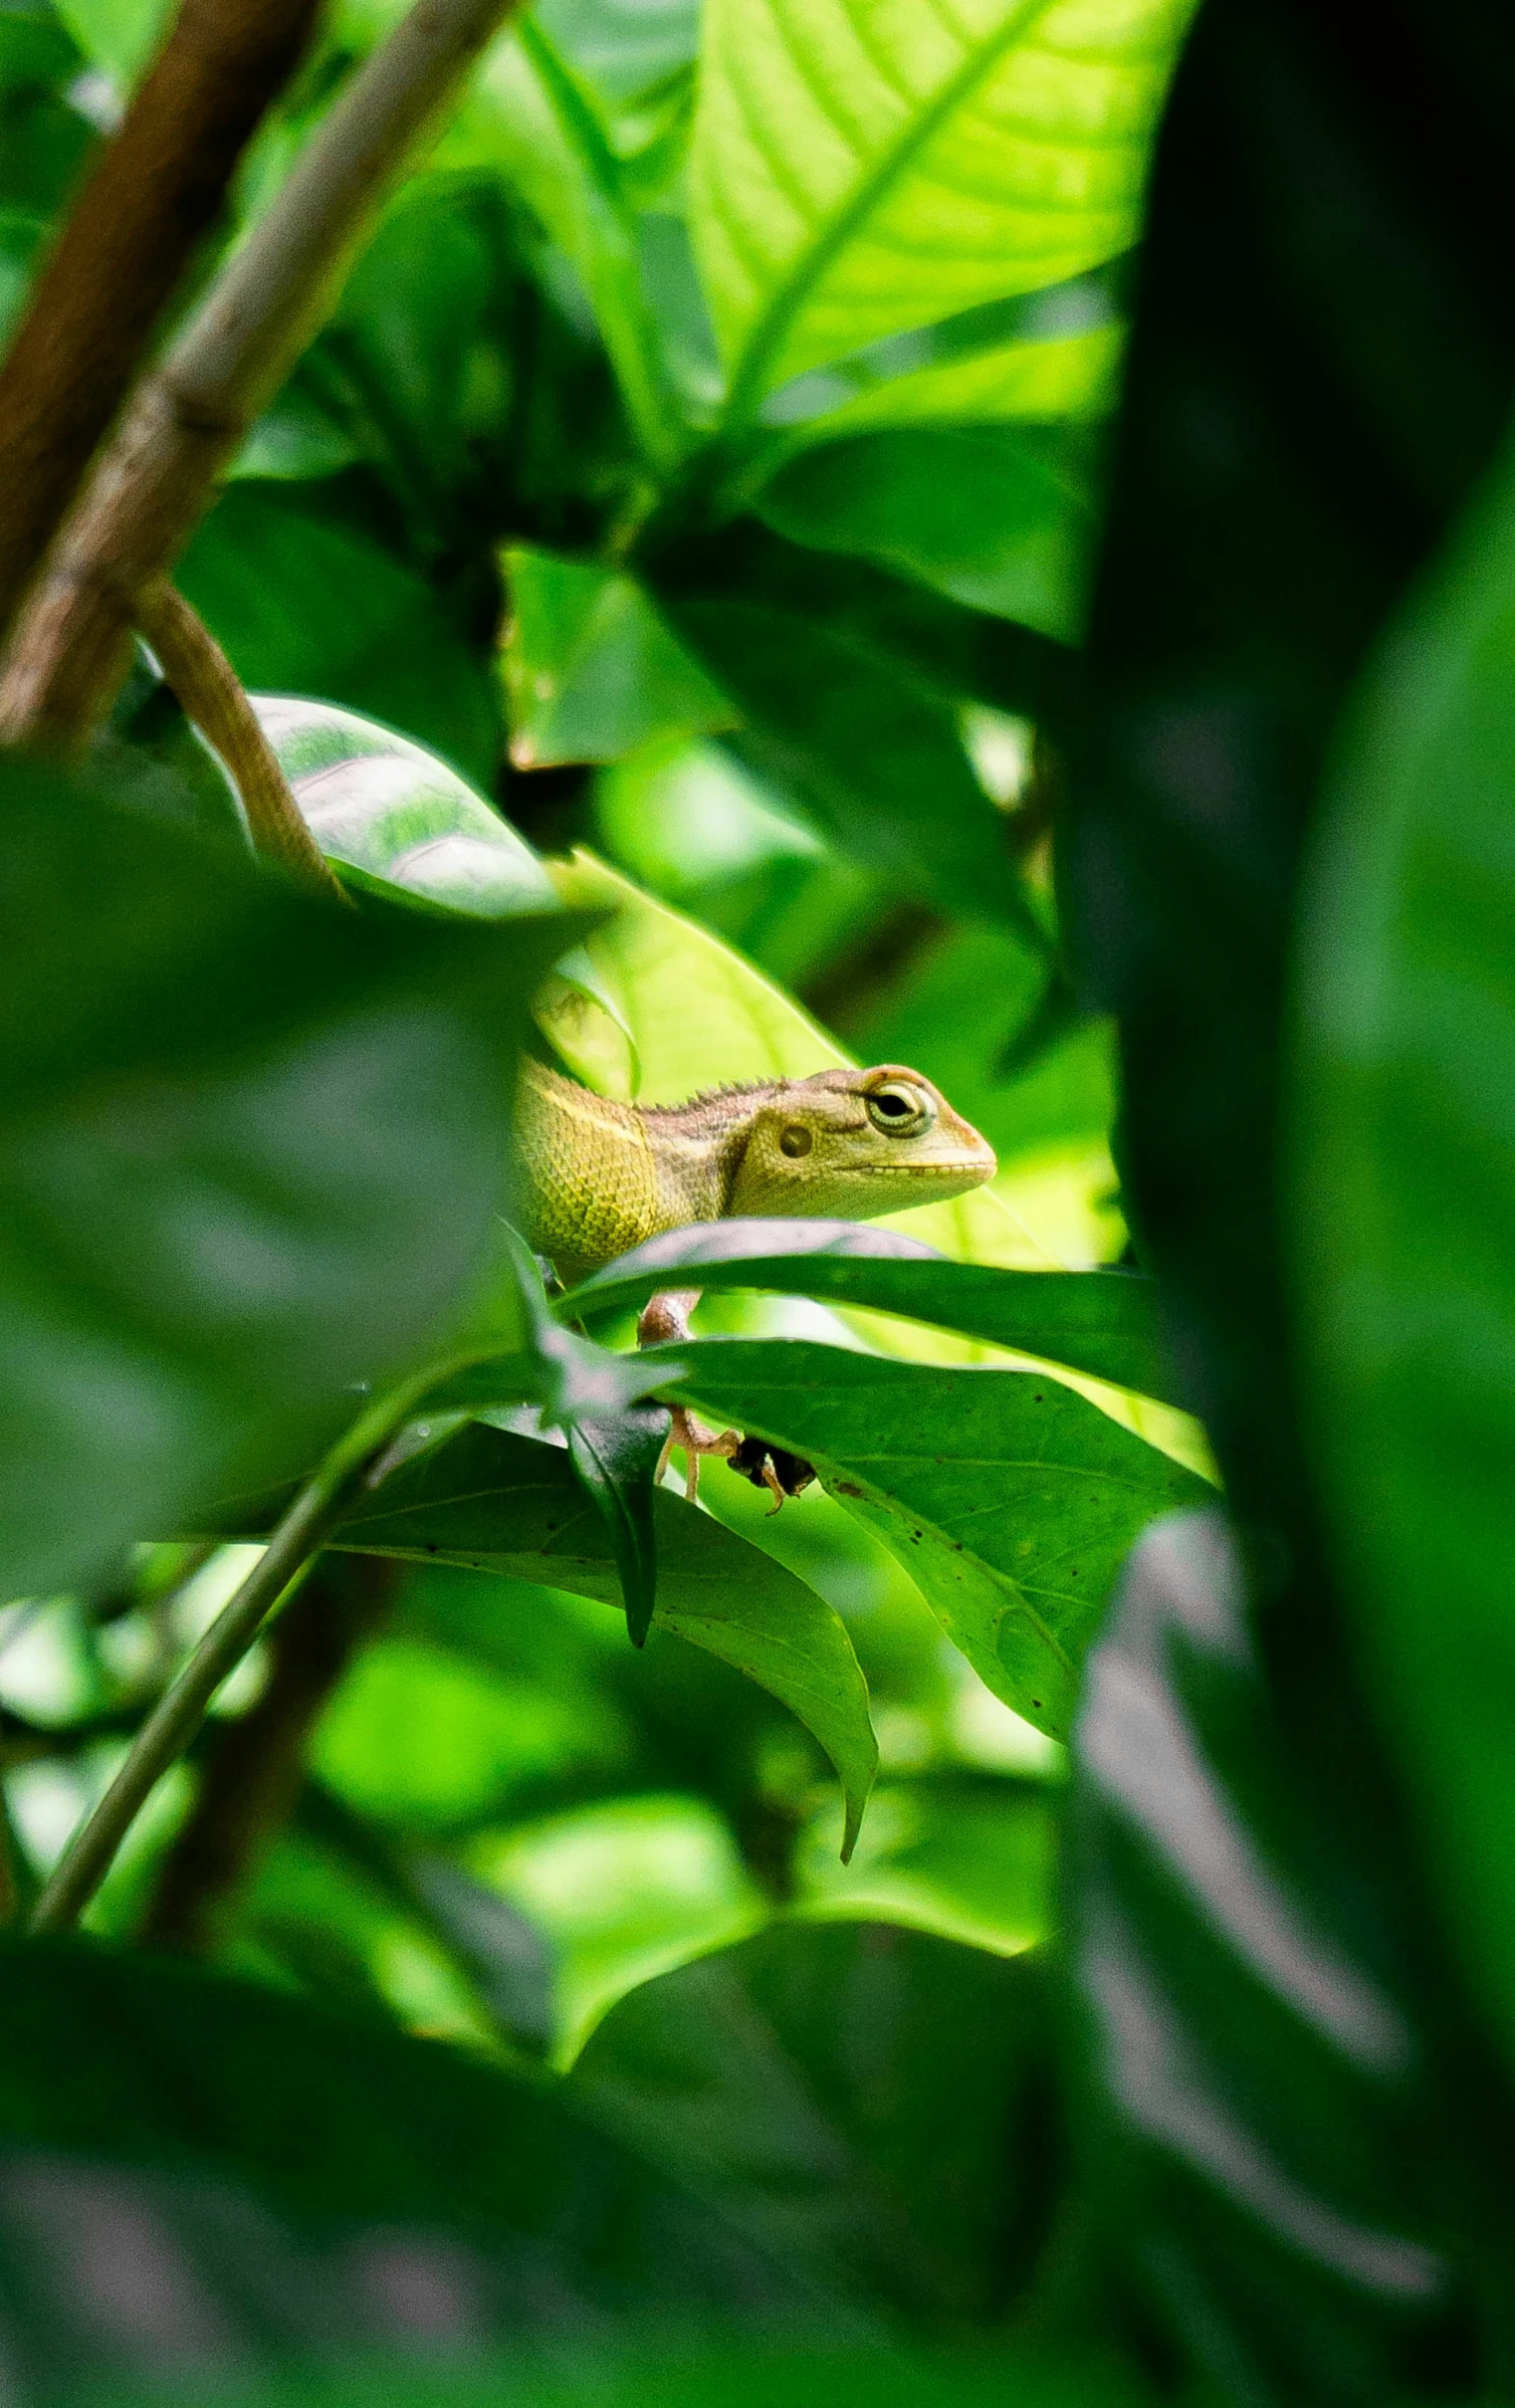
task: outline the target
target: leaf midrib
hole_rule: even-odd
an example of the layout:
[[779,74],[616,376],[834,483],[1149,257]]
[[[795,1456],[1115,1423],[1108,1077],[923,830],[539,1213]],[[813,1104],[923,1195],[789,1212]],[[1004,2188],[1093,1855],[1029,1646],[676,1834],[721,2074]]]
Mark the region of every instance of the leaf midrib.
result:
[[1053,0],[1026,0],[979,50],[970,56],[922,112],[903,127],[817,241],[797,262],[758,320],[732,383],[723,420],[726,432],[738,428],[765,396],[761,378],[810,291],[888,188],[1011,46],[1026,37],[1053,5]]

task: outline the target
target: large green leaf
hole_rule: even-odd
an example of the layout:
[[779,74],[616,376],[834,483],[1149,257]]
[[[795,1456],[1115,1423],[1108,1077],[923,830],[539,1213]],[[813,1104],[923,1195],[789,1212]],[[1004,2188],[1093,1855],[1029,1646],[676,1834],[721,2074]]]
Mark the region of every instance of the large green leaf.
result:
[[1135,239],[1150,136],[1189,7],[1181,0],[977,0],[964,13],[933,7],[878,11],[855,0],[711,0],[705,23],[702,82],[692,166],[693,223],[701,267],[731,380],[732,415],[748,415],[774,385],[909,328],[1064,279],[1128,249]]
[[1298,1088],[1302,1143],[1293,1205],[1306,1277],[1314,1423],[1360,1637],[1436,1847],[1445,1895],[1461,1922],[1467,1964],[1515,2045],[1515,1824],[1508,1775],[1515,1735],[1515,1630],[1508,1597],[1515,1514],[1508,1469],[1515,1438],[1515,1269],[1509,1258],[1509,1167],[1515,1135],[1515,990],[1506,932],[1515,901],[1510,799],[1515,773],[1515,475],[1507,461],[1475,517],[1380,659],[1360,697],[1315,869],[1299,1001],[1304,1029]]
[[[574,1477],[566,1448],[507,1429],[472,1423],[401,1465],[340,1524],[331,1542],[337,1548],[474,1567],[616,1604],[622,1602],[615,1550],[603,1520]],[[838,1771],[847,1801],[847,1846],[849,1853],[878,1760],[863,1677],[844,1627],[831,1609],[789,1572],[703,1512],[661,1487],[651,1497],[660,1589],[651,1632],[667,1629],[736,1667],[786,1704],[819,1741]],[[251,1499],[218,1509],[218,1523],[229,1534],[256,1536],[271,1525],[275,1504]]]
[[1128,1548],[1149,1521],[1174,1505],[1198,1503],[1210,1494],[1204,1483],[1048,1376],[1010,1372],[938,1369],[797,1341],[706,1339],[680,1349],[689,1373],[666,1394],[805,1456],[822,1470],[829,1488],[903,1561],[946,1630],[993,1692],[1051,1737],[1067,1735],[1082,1657]]
[[483,1247],[503,1174],[511,1060],[530,993],[569,928],[549,915],[501,935],[387,915],[369,920],[306,901],[226,848],[110,805],[45,770],[8,764],[0,819],[0,1038],[7,1080],[0,1130],[0,1389],[5,1419],[2,1586],[60,1586],[236,1478],[268,1476],[352,1413],[351,1387],[396,1369],[450,1312]]
[[383,2369],[424,2351],[445,2372],[487,2347],[554,2356],[566,2331],[607,2338],[674,2316],[740,2314],[756,2332],[835,2334],[813,2272],[790,2273],[723,2209],[695,2199],[605,2131],[588,2107],[545,2080],[322,2010],[265,1987],[95,1945],[6,1942],[0,2000],[0,2172],[9,2338],[24,2348],[29,2398],[76,2398],[108,2376],[137,2378],[133,2398],[264,2399],[279,2368],[364,2367],[369,2399],[394,2397]]
[[778,1927],[644,1985],[620,2002],[590,2038],[567,2086],[644,2152],[705,2194],[728,2201],[784,2256],[812,2266],[826,2287],[895,2306],[929,2325],[1003,2315],[1036,2255],[1052,2199],[1034,2129],[1051,2069],[1042,1969],[877,1923]]
[[1163,1350],[1156,1287],[1143,1277],[1116,1272],[1047,1274],[949,1261],[894,1230],[842,1221],[731,1220],[665,1232],[595,1273],[567,1295],[558,1308],[566,1318],[639,1306],[661,1289],[680,1284],[807,1295],[829,1303],[909,1316],[1176,1403],[1175,1373]]

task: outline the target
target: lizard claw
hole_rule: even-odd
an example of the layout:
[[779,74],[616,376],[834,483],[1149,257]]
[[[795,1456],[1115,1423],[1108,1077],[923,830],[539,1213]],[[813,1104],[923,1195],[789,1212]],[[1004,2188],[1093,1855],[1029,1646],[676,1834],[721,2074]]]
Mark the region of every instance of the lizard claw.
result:
[[736,1431],[730,1429],[717,1435],[683,1407],[674,1407],[669,1434],[659,1463],[658,1475],[661,1479],[671,1450],[676,1447],[684,1452],[686,1461],[685,1495],[691,1504],[698,1499],[699,1469],[702,1458],[713,1455],[730,1461],[736,1456],[743,1442]]

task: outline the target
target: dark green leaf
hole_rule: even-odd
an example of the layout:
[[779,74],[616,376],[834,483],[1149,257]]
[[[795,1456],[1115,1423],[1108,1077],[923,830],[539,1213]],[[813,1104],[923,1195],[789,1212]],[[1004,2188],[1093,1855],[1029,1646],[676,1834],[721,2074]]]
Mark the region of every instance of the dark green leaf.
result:
[[0,1390],[4,1411],[4,1584],[48,1589],[92,1570],[122,1544],[171,1523],[230,1479],[266,1475],[354,1412],[352,1384],[381,1378],[438,1328],[481,1252],[501,1180],[511,1060],[531,987],[573,924],[548,918],[498,936],[395,918],[367,921],[305,901],[234,853],[104,802],[48,771],[0,766],[0,1049],[7,1075],[0,1129]]
[[1067,642],[1081,634],[1095,521],[1090,479],[1079,448],[1064,429],[1013,425],[877,431],[834,439],[792,460],[763,488],[754,507],[763,522],[795,543],[860,554],[938,588],[959,602],[1008,618]]
[[1113,1272],[1056,1273],[1022,1272],[951,1261],[902,1233],[842,1221],[731,1220],[665,1232],[595,1273],[556,1305],[565,1318],[637,1307],[662,1288],[683,1283],[711,1290],[748,1289],[811,1296],[830,1304],[871,1308],[942,1326],[1177,1404],[1178,1384],[1163,1348],[1156,1285],[1138,1275]]
[[311,693],[370,715],[439,751],[457,769],[487,785],[493,780],[502,744],[487,646],[471,641],[457,602],[428,585],[367,533],[346,523],[322,489],[248,480],[231,485],[196,535],[178,573],[185,594],[221,642],[246,687],[280,694]]
[[1507,934],[1515,893],[1510,804],[1515,784],[1515,700],[1508,671],[1515,634],[1515,485],[1509,464],[1370,677],[1336,783],[1314,884],[1302,988],[1301,1137],[1294,1203],[1307,1277],[1315,1423],[1364,1661],[1371,1665],[1438,1852],[1444,1895],[1462,1921],[1467,1967],[1515,2036],[1515,1877],[1509,1773],[1515,1742],[1515,1644],[1508,1586],[1515,1522],[1509,1467],[1515,1435],[1515,1267],[1510,1264],[1506,1186],[1515,1113],[1515,995]]
[[615,1553],[629,1636],[634,1646],[644,1646],[653,1616],[657,1589],[656,1544],[653,1503],[657,1473],[672,1422],[667,1409],[643,1404],[614,1418],[580,1415],[568,1425],[568,1447],[572,1468],[604,1519]]
[[[844,1627],[831,1609],[797,1578],[703,1512],[660,1487],[651,1498],[660,1582],[652,1635],[663,1627],[730,1663],[781,1700],[811,1731],[838,1770],[846,1797],[849,1853],[877,1763],[866,1686]],[[573,1475],[565,1445],[475,1423],[401,1465],[339,1526],[332,1543],[339,1548],[464,1565],[617,1604],[621,1594],[615,1551],[603,1522]],[[227,1535],[258,1536],[273,1524],[280,1499],[234,1500],[217,1510],[217,1527]]]
[[[173,2378],[177,2396],[219,2397],[226,2376],[244,2372],[258,2399],[279,2363],[329,2363],[333,2345],[371,2363],[423,2349],[559,2351],[565,2332],[603,2339],[647,2319],[748,2311],[755,2329],[837,2331],[812,2276],[792,2275],[710,2201],[696,2202],[597,2125],[591,2113],[549,2082],[321,2010],[258,1985],[79,1944],[7,1942],[0,2009],[0,2147],[7,2204],[3,2249],[10,2332],[21,2318],[32,2397],[110,2374]],[[142,2312],[151,2269],[151,2323]]]
[[784,2257],[810,2266],[826,2287],[899,2309],[929,2325],[1000,2317],[1011,2304],[1043,2238],[1053,2189],[1037,2126],[1051,2067],[1042,1968],[879,1923],[781,1926],[647,1984],[624,1998],[592,2035],[567,2085],[627,2139],[704,2194],[728,2203]]
[[679,1350],[691,1369],[670,1395],[812,1460],[836,1494],[907,1567],[944,1627],[993,1692],[1051,1737],[1067,1734],[1082,1657],[1126,1552],[1146,1523],[1172,1506],[1208,1498],[1207,1485],[1046,1375],[934,1368],[802,1342],[706,1339]]

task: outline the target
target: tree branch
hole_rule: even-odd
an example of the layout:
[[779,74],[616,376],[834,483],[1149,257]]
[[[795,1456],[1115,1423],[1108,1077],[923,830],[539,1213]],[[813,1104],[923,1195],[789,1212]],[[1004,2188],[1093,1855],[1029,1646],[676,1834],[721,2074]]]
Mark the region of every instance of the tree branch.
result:
[[164,1859],[140,1936],[149,1944],[196,1952],[214,1944],[228,1908],[292,1814],[299,1794],[309,1738],[357,1646],[380,1620],[406,1567],[390,1559],[325,1555],[273,1629],[269,1682],[251,1710],[219,1732],[192,1810]]
[[318,0],[184,0],[170,34],[71,212],[0,371],[0,640],[8,633],[51,540],[139,365],[152,331],[196,245],[217,217],[236,162],[263,113],[290,77],[309,39]]
[[164,578],[140,589],[133,602],[135,624],[152,648],[165,679],[185,713],[222,760],[242,801],[255,851],[277,862],[304,885],[346,904],[347,896],[315,840],[245,691],[222,650],[192,608]]
[[420,135],[443,108],[516,0],[418,0],[407,18],[359,72],[306,147],[268,213],[232,258],[159,369],[146,379],[61,538],[52,568],[20,624],[0,692],[0,738],[65,753],[87,743],[124,676],[132,595],[170,571],[210,499],[213,484],[331,307],[353,255]]

